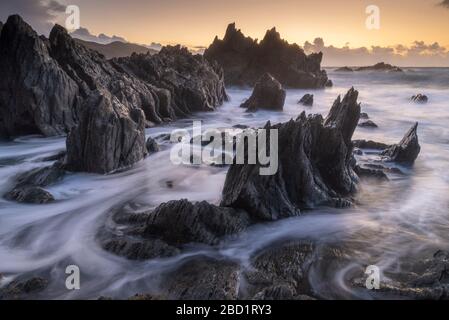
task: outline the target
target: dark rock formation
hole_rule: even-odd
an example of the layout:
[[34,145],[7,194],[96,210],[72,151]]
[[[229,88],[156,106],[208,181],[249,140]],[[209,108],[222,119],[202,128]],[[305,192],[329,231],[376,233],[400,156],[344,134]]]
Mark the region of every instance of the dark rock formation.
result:
[[421,94],[417,94],[417,95],[412,96],[411,101],[412,101],[416,103],[420,103],[424,104],[428,102],[428,97],[425,95]]
[[240,281],[240,266],[236,263],[229,261],[224,261],[203,257],[198,257],[185,263],[175,270],[167,274],[162,286],[162,290],[169,299],[180,300],[237,300]]
[[0,289],[0,300],[18,300],[30,298],[35,297],[35,295],[47,288],[49,282],[45,279],[40,277],[36,277],[25,280],[15,280],[10,283],[4,287]]
[[282,86],[297,88],[324,88],[328,79],[326,73],[320,66],[322,58],[322,53],[316,53],[307,56],[301,48],[295,44],[289,44],[281,38],[279,34],[274,28],[268,31],[263,39],[259,44],[257,41],[243,35],[241,31],[236,29],[234,23],[228,26],[223,40],[219,40],[217,36],[213,42],[205,52],[204,55],[209,61],[216,61],[223,67],[225,74],[225,80],[227,85],[235,85],[254,86],[257,81],[264,73],[268,72],[281,82]]
[[99,91],[91,95],[86,101],[78,125],[72,129],[67,139],[67,145],[66,168],[71,171],[81,171],[104,174],[128,167],[143,159],[147,153],[145,145],[145,117],[143,111],[137,108],[130,108],[121,103],[118,99],[105,90]]
[[367,66],[356,68],[355,71],[373,71],[392,72],[403,72],[403,70],[401,68],[394,66],[390,64],[387,64],[383,62],[381,62],[371,66]]
[[314,95],[310,94],[306,94],[299,100],[298,104],[301,104],[305,106],[313,106],[314,100]]
[[388,181],[389,180],[386,174],[381,170],[377,169],[365,168],[361,166],[357,165],[358,166],[355,166],[354,170],[359,177],[362,178],[374,178],[380,180],[384,180]]
[[357,148],[363,149],[367,149],[382,150],[386,149],[390,147],[391,146],[383,143],[377,142],[370,140],[354,140],[353,142],[353,146]]
[[241,210],[235,210],[231,208],[224,208],[215,206],[206,202],[192,203],[186,200],[177,200],[162,204],[153,211],[119,219],[120,224],[124,224],[129,227],[124,236],[116,237],[108,235],[100,235],[103,247],[107,250],[132,259],[146,259],[154,257],[175,255],[180,252],[183,246],[192,243],[200,243],[210,245],[216,245],[224,237],[241,232],[249,226],[250,222],[248,215]]
[[360,114],[360,118],[363,119],[369,119],[369,115],[367,113],[363,112]]
[[80,103],[79,88],[76,82],[66,73],[62,70],[57,61],[52,58],[51,45],[47,40],[38,36],[36,32],[17,15],[9,16],[0,36],[0,127],[6,136],[41,133],[48,136],[66,133],[76,122],[78,110]]
[[[191,55],[187,50],[176,47],[163,50],[152,59],[150,55],[140,55],[120,60],[123,64],[106,60],[104,56],[97,52],[89,49],[72,39],[63,27],[57,25],[52,29],[49,39],[39,36],[19,16],[15,15],[10,17],[4,27],[0,37],[0,115],[0,132],[6,136],[28,134],[59,135],[68,133],[81,116],[81,106],[86,104],[91,94],[97,90],[107,91],[129,109],[138,108],[144,110],[147,126],[176,119],[197,110],[212,110],[223,102],[226,97],[221,69],[209,63],[201,57]],[[140,70],[143,66],[133,62],[152,60],[139,74],[140,78],[130,71]]]
[[418,123],[415,123],[411,128],[405,135],[403,139],[398,144],[390,146],[380,154],[389,161],[401,163],[408,165],[412,165],[415,161],[418,156],[421,149],[419,144],[418,137],[417,133]]
[[114,63],[132,75],[138,77],[144,81],[169,91],[172,101],[174,114],[166,113],[165,116],[171,118],[174,116],[182,117],[187,115],[193,111],[211,111],[228,99],[225,89],[223,70],[215,63],[210,63],[200,55],[192,55],[187,49],[179,46],[165,46],[157,55],[145,54],[134,54],[130,57],[114,59]]
[[358,125],[359,127],[368,128],[378,128],[378,125],[372,121],[371,120],[367,120],[367,121],[360,122]]
[[269,176],[259,175],[260,164],[231,165],[226,177],[221,205],[246,210],[254,220],[273,220],[299,214],[301,209],[311,208],[322,205],[341,207],[351,205],[351,196],[356,190],[357,177],[352,168],[352,147],[351,138],[359,120],[360,112],[360,106],[357,102],[358,92],[351,88],[342,101],[339,96],[325,120],[319,115],[306,116],[304,112],[295,120],[291,120],[287,123],[272,125],[268,122],[264,129],[278,129],[278,170],[276,174]]
[[[160,206],[153,212],[149,216],[145,224],[143,235],[149,237],[156,237],[171,245],[177,246],[193,242],[209,244],[217,244],[221,238],[227,235],[237,233],[245,229],[249,224],[249,219],[245,213],[231,208],[223,208],[212,205],[204,201],[199,203],[193,204],[186,200],[181,200],[177,201],[171,201]],[[175,225],[172,221],[176,221]]]
[[16,188],[6,194],[5,197],[8,201],[9,200],[26,203],[42,204],[52,202],[55,200],[52,194],[42,188],[31,186],[33,187],[28,187]]
[[245,108],[250,112],[256,111],[259,109],[278,110],[282,110],[285,102],[286,95],[286,91],[282,89],[282,85],[274,78],[270,74],[266,73],[258,80],[256,84],[252,94],[250,98],[245,101],[240,107]]
[[328,80],[325,85],[325,87],[329,87],[327,88],[332,87],[333,87],[333,81],[332,80]]
[[146,147],[148,154],[152,154],[157,152],[160,151],[160,148],[158,144],[154,138],[149,137],[146,142]]
[[6,199],[19,202],[41,204],[51,202],[55,200],[52,194],[42,188],[44,188],[61,180],[65,173],[61,162],[58,162],[51,166],[42,168],[38,168],[22,174],[16,178],[16,183],[12,190],[5,195]]
[[3,28],[3,24],[0,20],[0,35],[1,33],[1,32]]
[[298,241],[285,244],[264,250],[251,258],[251,269],[247,271],[243,274],[247,285],[247,298],[261,300],[282,300],[305,299],[304,295],[311,295],[312,293],[308,280],[308,273],[314,255],[315,247],[313,243],[305,241]]
[[355,71],[351,68],[346,66],[345,67],[341,67],[336,69],[335,71],[338,72],[353,72]]

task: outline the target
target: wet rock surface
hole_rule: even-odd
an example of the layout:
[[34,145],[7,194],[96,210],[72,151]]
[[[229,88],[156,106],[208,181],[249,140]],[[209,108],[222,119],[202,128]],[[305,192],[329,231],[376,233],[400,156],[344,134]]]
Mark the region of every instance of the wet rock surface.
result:
[[362,149],[369,149],[382,150],[386,149],[390,147],[390,145],[374,141],[370,140],[354,140],[353,142],[353,146]]
[[[110,61],[96,51],[87,48],[72,39],[65,29],[58,25],[54,26],[48,39],[40,37],[18,14],[10,17],[4,27],[0,37],[0,120],[0,132],[7,137],[28,134],[41,134],[48,136],[67,134],[78,122],[84,105],[90,101],[89,97],[97,90],[106,91],[117,99],[128,109],[137,108],[144,111],[147,126],[173,120],[187,115],[194,111],[212,110],[228,98],[224,89],[223,72],[218,66],[211,64],[201,57],[192,55],[185,49],[178,47],[167,47],[154,56],[141,55]],[[137,70],[142,71],[136,75],[133,71]]]
[[252,94],[250,98],[243,103],[240,107],[242,108],[246,108],[248,112],[253,112],[259,109],[276,110],[282,111],[285,101],[286,95],[286,91],[283,89],[281,84],[273,77],[270,74],[266,73],[258,80],[256,84]]
[[420,152],[421,148],[419,144],[418,137],[417,133],[418,123],[415,123],[405,135],[401,141],[397,144],[391,146],[382,152],[381,154],[387,161],[391,161],[407,165],[411,165],[414,163]]
[[428,100],[429,100],[427,96],[422,94],[419,94],[415,95],[411,97],[411,101],[416,103],[420,103],[424,104],[428,102]]
[[39,277],[35,277],[25,280],[15,280],[10,283],[4,287],[0,289],[0,300],[14,300],[29,299],[34,297],[42,291],[45,290],[48,285],[48,281],[46,279]]
[[299,100],[298,104],[301,104],[305,106],[313,106],[314,100],[314,96],[311,94],[306,94]]
[[358,124],[359,127],[366,128],[378,128],[378,125],[372,121],[370,120],[366,120],[368,121],[363,121]]
[[278,129],[279,156],[278,169],[274,175],[266,176],[259,174],[260,164],[231,165],[226,177],[221,205],[246,210],[254,220],[276,220],[280,218],[298,215],[301,209],[307,209],[322,205],[341,207],[349,206],[351,202],[351,196],[356,190],[357,178],[351,166],[352,156],[352,147],[351,138],[359,120],[360,112],[360,106],[357,102],[358,92],[352,88],[343,99],[339,98],[335,101],[326,119],[318,115],[312,115],[306,116],[304,112],[295,120],[291,120],[287,123],[272,125],[268,122],[264,129]]
[[223,67],[225,75],[225,80],[227,85],[233,85],[254,86],[260,77],[267,72],[274,76],[284,87],[303,88],[323,88],[326,84],[328,80],[326,72],[321,69],[322,53],[306,55],[302,49],[296,44],[289,44],[285,41],[281,39],[280,35],[275,28],[268,30],[263,40],[258,43],[257,41],[245,36],[241,31],[236,29],[234,22],[228,26],[223,40],[219,40],[217,36],[212,44],[205,51],[204,56],[210,61],[216,61]]
[[89,98],[86,103],[78,125],[74,127],[67,138],[67,147],[66,168],[71,171],[80,171],[104,174],[128,167],[143,159],[147,153],[145,145],[145,118],[144,113],[141,109],[128,107],[122,104],[117,98],[106,91],[98,91]]

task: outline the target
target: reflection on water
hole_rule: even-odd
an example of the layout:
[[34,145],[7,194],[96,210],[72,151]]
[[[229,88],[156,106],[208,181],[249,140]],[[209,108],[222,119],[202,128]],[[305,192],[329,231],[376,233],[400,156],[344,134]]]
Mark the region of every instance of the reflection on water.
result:
[[[324,90],[289,90],[284,113],[262,111],[249,115],[237,106],[251,94],[249,90],[229,89],[231,100],[214,113],[199,114],[166,126],[148,129],[147,134],[158,139],[164,150],[152,155],[128,171],[109,176],[85,174],[69,174],[61,182],[48,188],[58,201],[48,205],[23,205],[0,199],[0,270],[7,282],[22,273],[43,274],[53,280],[45,293],[48,298],[96,298],[102,295],[118,297],[127,297],[156,287],[161,273],[175,267],[190,256],[200,254],[230,257],[246,265],[251,254],[276,242],[289,239],[314,239],[323,243],[344,242],[351,255],[348,264],[337,266],[329,271],[327,267],[318,266],[310,273],[313,289],[323,297],[370,297],[357,293],[348,282],[348,275],[360,266],[375,264],[383,270],[411,257],[425,256],[434,252],[436,248],[445,249],[449,247],[449,167],[449,107],[448,103],[449,75],[448,69],[410,69],[404,74],[329,73],[335,87]],[[354,137],[392,143],[398,142],[413,122],[420,121],[419,134],[422,151],[413,169],[402,168],[405,175],[390,176],[390,182],[364,182],[357,197],[357,206],[347,210],[322,209],[307,213],[303,216],[251,227],[248,231],[213,248],[194,248],[177,257],[140,262],[130,261],[110,254],[101,249],[95,239],[98,227],[110,222],[110,209],[132,200],[147,209],[169,200],[185,198],[219,203],[227,169],[208,166],[174,166],[169,160],[170,144],[161,137],[176,128],[190,128],[193,120],[203,119],[203,129],[230,127],[234,125],[262,126],[266,121],[279,122],[295,117],[302,111],[326,114],[337,95],[345,93],[352,85],[359,91],[363,109],[380,128],[375,130],[358,128]],[[15,175],[33,168],[47,166],[51,162],[39,162],[40,158],[52,155],[65,149],[65,138],[42,138],[33,136],[0,143],[0,193],[4,193],[12,187]],[[82,273],[82,289],[74,293],[64,289],[65,265],[78,264]],[[431,97],[427,105],[411,104],[408,98],[421,91]],[[315,94],[315,104],[312,109],[296,103],[307,91]]]

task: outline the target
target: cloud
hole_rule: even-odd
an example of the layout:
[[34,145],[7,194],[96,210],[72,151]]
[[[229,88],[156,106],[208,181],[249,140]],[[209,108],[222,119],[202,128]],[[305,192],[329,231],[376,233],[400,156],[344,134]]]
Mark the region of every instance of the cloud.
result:
[[91,34],[89,30],[86,28],[82,27],[70,33],[72,37],[87,41],[95,42],[103,44],[109,44],[109,43],[117,41],[122,42],[127,42],[125,38],[114,35],[112,36],[108,36],[103,33],[99,34],[98,36]]
[[303,47],[305,52],[309,54],[313,52],[323,52],[323,66],[362,66],[371,65],[381,61],[400,66],[414,66],[418,67],[437,66],[449,66],[449,51],[437,42],[428,44],[423,41],[415,41],[409,45],[400,44],[393,46],[378,46],[351,48],[347,45],[342,47],[326,46],[322,38],[316,38],[312,43],[306,41]]
[[444,0],[438,5],[445,7],[449,9],[449,0]]
[[15,14],[19,14],[40,34],[48,35],[54,24],[58,22],[61,23],[65,18],[65,6],[56,0],[15,0],[13,1],[0,1],[0,21],[5,22],[9,15]]

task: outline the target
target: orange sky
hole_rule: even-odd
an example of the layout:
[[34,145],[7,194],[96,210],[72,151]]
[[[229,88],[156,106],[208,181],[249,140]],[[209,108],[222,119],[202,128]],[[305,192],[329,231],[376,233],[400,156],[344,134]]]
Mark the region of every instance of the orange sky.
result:
[[[227,24],[235,21],[245,34],[258,38],[262,37],[266,29],[276,26],[284,38],[291,42],[302,44],[307,40],[311,41],[316,37],[323,37],[326,43],[339,46],[349,43],[350,47],[381,45],[409,44],[417,39],[427,42],[437,42],[449,48],[449,10],[437,5],[442,0],[316,0],[312,1],[288,0],[167,0],[160,1],[152,0],[69,0],[70,4],[78,4],[81,11],[81,25],[95,34],[101,33],[121,35],[131,42],[142,43],[160,42],[164,44],[179,43],[189,46],[209,45],[215,35],[222,36]],[[381,27],[378,31],[367,30],[365,26],[366,15],[365,6],[373,4],[380,7]]]

